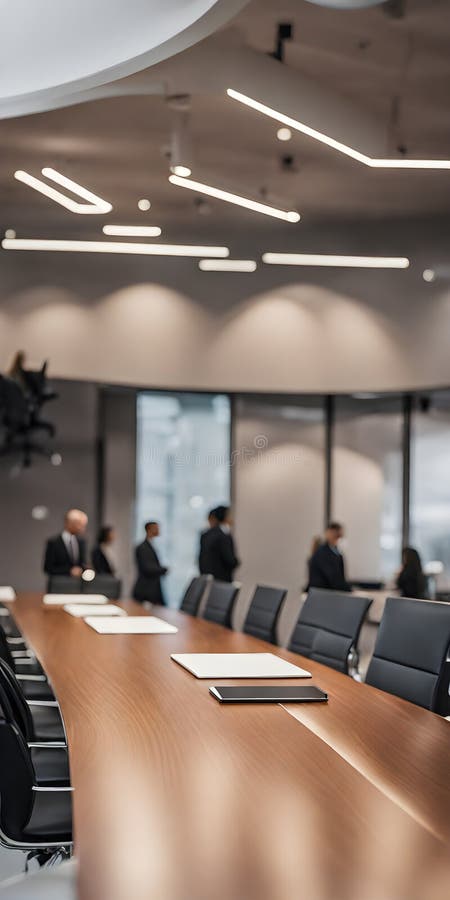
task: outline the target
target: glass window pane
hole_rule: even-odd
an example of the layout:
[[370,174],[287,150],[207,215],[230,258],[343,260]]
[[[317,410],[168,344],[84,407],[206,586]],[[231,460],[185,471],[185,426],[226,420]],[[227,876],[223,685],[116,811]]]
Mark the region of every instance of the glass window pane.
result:
[[402,437],[403,419],[401,397],[370,397],[366,398],[341,397],[336,399],[333,460],[333,496],[332,501],[333,517],[345,524],[347,540],[347,577],[351,580],[372,581],[389,581],[399,568],[401,554],[402,516]]
[[437,588],[441,590],[450,590],[450,392],[441,390],[417,399],[412,420],[411,475],[411,525],[410,529],[411,543],[420,553],[423,565],[436,561],[441,561],[444,570],[437,580]]
[[161,536],[154,543],[162,564],[170,566],[170,573],[162,580],[166,602],[171,606],[178,606],[187,581],[198,572],[197,563],[199,534],[206,525],[207,512],[215,505],[229,501],[230,491],[230,401],[226,395],[179,393],[141,392],[137,399],[137,446],[135,536],[137,542],[144,538],[143,526],[145,521],[154,519],[161,524]]

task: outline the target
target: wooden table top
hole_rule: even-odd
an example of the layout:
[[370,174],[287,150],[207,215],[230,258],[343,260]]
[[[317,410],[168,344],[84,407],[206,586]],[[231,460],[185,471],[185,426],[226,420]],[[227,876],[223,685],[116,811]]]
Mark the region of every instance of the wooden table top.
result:
[[[80,861],[80,900],[367,900],[443,900],[450,893],[449,837],[450,833],[449,772],[450,724],[427,712],[279,648],[172,610],[156,608],[154,612],[179,627],[174,635],[100,635],[59,608],[43,608],[40,594],[23,594],[11,607],[17,622],[36,651],[55,688],[67,727],[73,782],[76,852]],[[198,680],[169,658],[173,652],[253,652],[272,652],[313,671],[313,682],[329,692],[330,702],[316,707],[295,706],[295,719],[281,705],[221,706],[209,693],[210,680]],[[132,602],[123,604],[130,614],[142,614],[142,609]]]

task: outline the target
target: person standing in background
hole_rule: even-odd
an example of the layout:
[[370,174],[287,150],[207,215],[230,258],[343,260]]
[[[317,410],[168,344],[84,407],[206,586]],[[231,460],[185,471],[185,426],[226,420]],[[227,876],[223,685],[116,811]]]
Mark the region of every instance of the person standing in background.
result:
[[200,574],[211,574],[217,580],[228,582],[233,582],[234,570],[241,564],[236,555],[233,537],[231,530],[232,524],[231,511],[229,507],[223,505],[217,507],[210,512],[208,519],[210,526],[201,536],[200,542],[199,565]]
[[346,581],[344,560],[340,551],[339,546],[344,534],[343,526],[337,522],[330,522],[325,533],[325,540],[311,557],[309,561],[309,580],[308,587],[313,587],[346,592],[351,591],[351,585]]
[[150,521],[145,524],[146,539],[136,548],[135,555],[138,575],[133,592],[133,596],[136,601],[142,603],[148,602],[153,604],[166,605],[161,585],[161,577],[167,574],[168,568],[161,565],[152,541],[160,534],[159,524],[154,521]]
[[426,579],[423,572],[420,557],[417,551],[411,547],[405,547],[402,552],[402,567],[396,579],[396,586],[403,597],[419,599],[426,599]]
[[112,546],[115,540],[115,529],[111,526],[102,526],[99,531],[96,545],[92,552],[92,565],[96,574],[100,574],[115,575],[115,563],[112,551]]
[[76,509],[70,509],[65,516],[63,530],[61,534],[48,540],[46,546],[44,562],[44,571],[49,577],[61,575],[80,578],[86,563],[86,543],[83,537],[88,523],[88,517],[83,511]]

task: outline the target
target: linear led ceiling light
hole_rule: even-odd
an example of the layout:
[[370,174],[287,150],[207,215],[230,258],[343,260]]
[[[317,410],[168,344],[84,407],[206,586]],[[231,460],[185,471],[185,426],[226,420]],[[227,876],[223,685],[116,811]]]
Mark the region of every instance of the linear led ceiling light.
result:
[[281,123],[287,127],[296,130],[365,165],[372,168],[395,169],[409,169],[446,170],[450,169],[450,159],[421,159],[373,158],[293,118],[275,110],[256,100],[232,89],[227,89],[227,96]]
[[55,182],[87,202],[81,203],[69,197],[37,178],[24,171],[19,170],[14,173],[15,178],[76,214],[107,214],[113,209],[112,205],[85,188],[53,169],[47,167],[42,169],[42,173],[46,178]]
[[169,180],[172,184],[228,202],[248,209],[257,212],[280,219],[288,222],[295,223],[300,220],[300,214],[295,210],[287,211],[281,210],[253,200],[204,184],[172,174],[169,176]]
[[240,272],[251,273],[255,271],[257,267],[257,263],[253,260],[233,259],[218,260],[216,259],[203,259],[199,261],[199,267],[202,271],[215,272],[219,271],[234,272]]
[[281,253],[267,252],[262,255],[262,259],[264,263],[274,265],[292,265],[301,266],[367,268],[394,269],[405,269],[409,267],[410,263],[408,258],[402,257],[374,257],[307,254]]
[[4,239],[1,246],[6,250],[73,252],[142,255],[193,257],[229,257],[229,251],[228,247],[212,246],[180,245],[135,243],[105,241],[63,240],[43,239]]
[[157,237],[161,235],[161,228],[157,226],[136,226],[116,225],[111,224],[107,225],[104,225],[102,230],[105,235],[114,236],[145,237]]

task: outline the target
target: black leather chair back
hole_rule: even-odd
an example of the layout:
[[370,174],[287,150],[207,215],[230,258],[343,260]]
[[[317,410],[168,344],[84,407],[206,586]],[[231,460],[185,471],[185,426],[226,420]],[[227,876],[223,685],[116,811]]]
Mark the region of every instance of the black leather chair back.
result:
[[101,594],[112,600],[119,600],[121,593],[121,580],[112,575],[106,574],[96,574],[95,578],[91,581],[87,581],[81,580],[81,592],[84,594]]
[[349,593],[343,593],[311,587],[292,635],[288,649],[342,672],[348,674],[348,659],[351,648],[356,648],[360,630],[366,614],[372,602],[370,598],[356,596]]
[[0,627],[0,658],[4,660],[9,666],[15,672],[15,666],[14,659],[11,653],[5,632],[1,624]]
[[33,768],[29,752],[17,726],[0,713],[0,820],[2,833],[9,839],[18,841],[23,840],[23,832],[30,818],[33,806],[33,793],[32,788],[35,780]]
[[211,587],[203,616],[204,619],[211,621],[223,626],[231,628],[231,620],[233,609],[240,588],[240,584],[223,582],[214,580]]
[[446,603],[395,597],[389,597],[386,602],[372,659],[366,677],[366,683],[431,710],[446,715],[450,713],[448,690],[449,673],[450,665],[446,662],[450,644],[450,605]]
[[200,604],[205,592],[207,586],[212,580],[212,575],[200,575],[192,579],[185,592],[180,607],[181,611],[182,611],[193,616],[197,616]]
[[21,733],[26,741],[33,741],[35,738],[32,715],[19,683],[10,667],[0,657],[0,685],[9,702],[14,720]]
[[81,594],[83,583],[81,578],[78,578],[67,575],[53,575],[48,578],[47,593],[66,594]]
[[287,590],[268,586],[257,585],[252,598],[244,625],[243,631],[261,639],[275,644],[277,643],[276,634],[276,627],[282,604],[287,594]]

